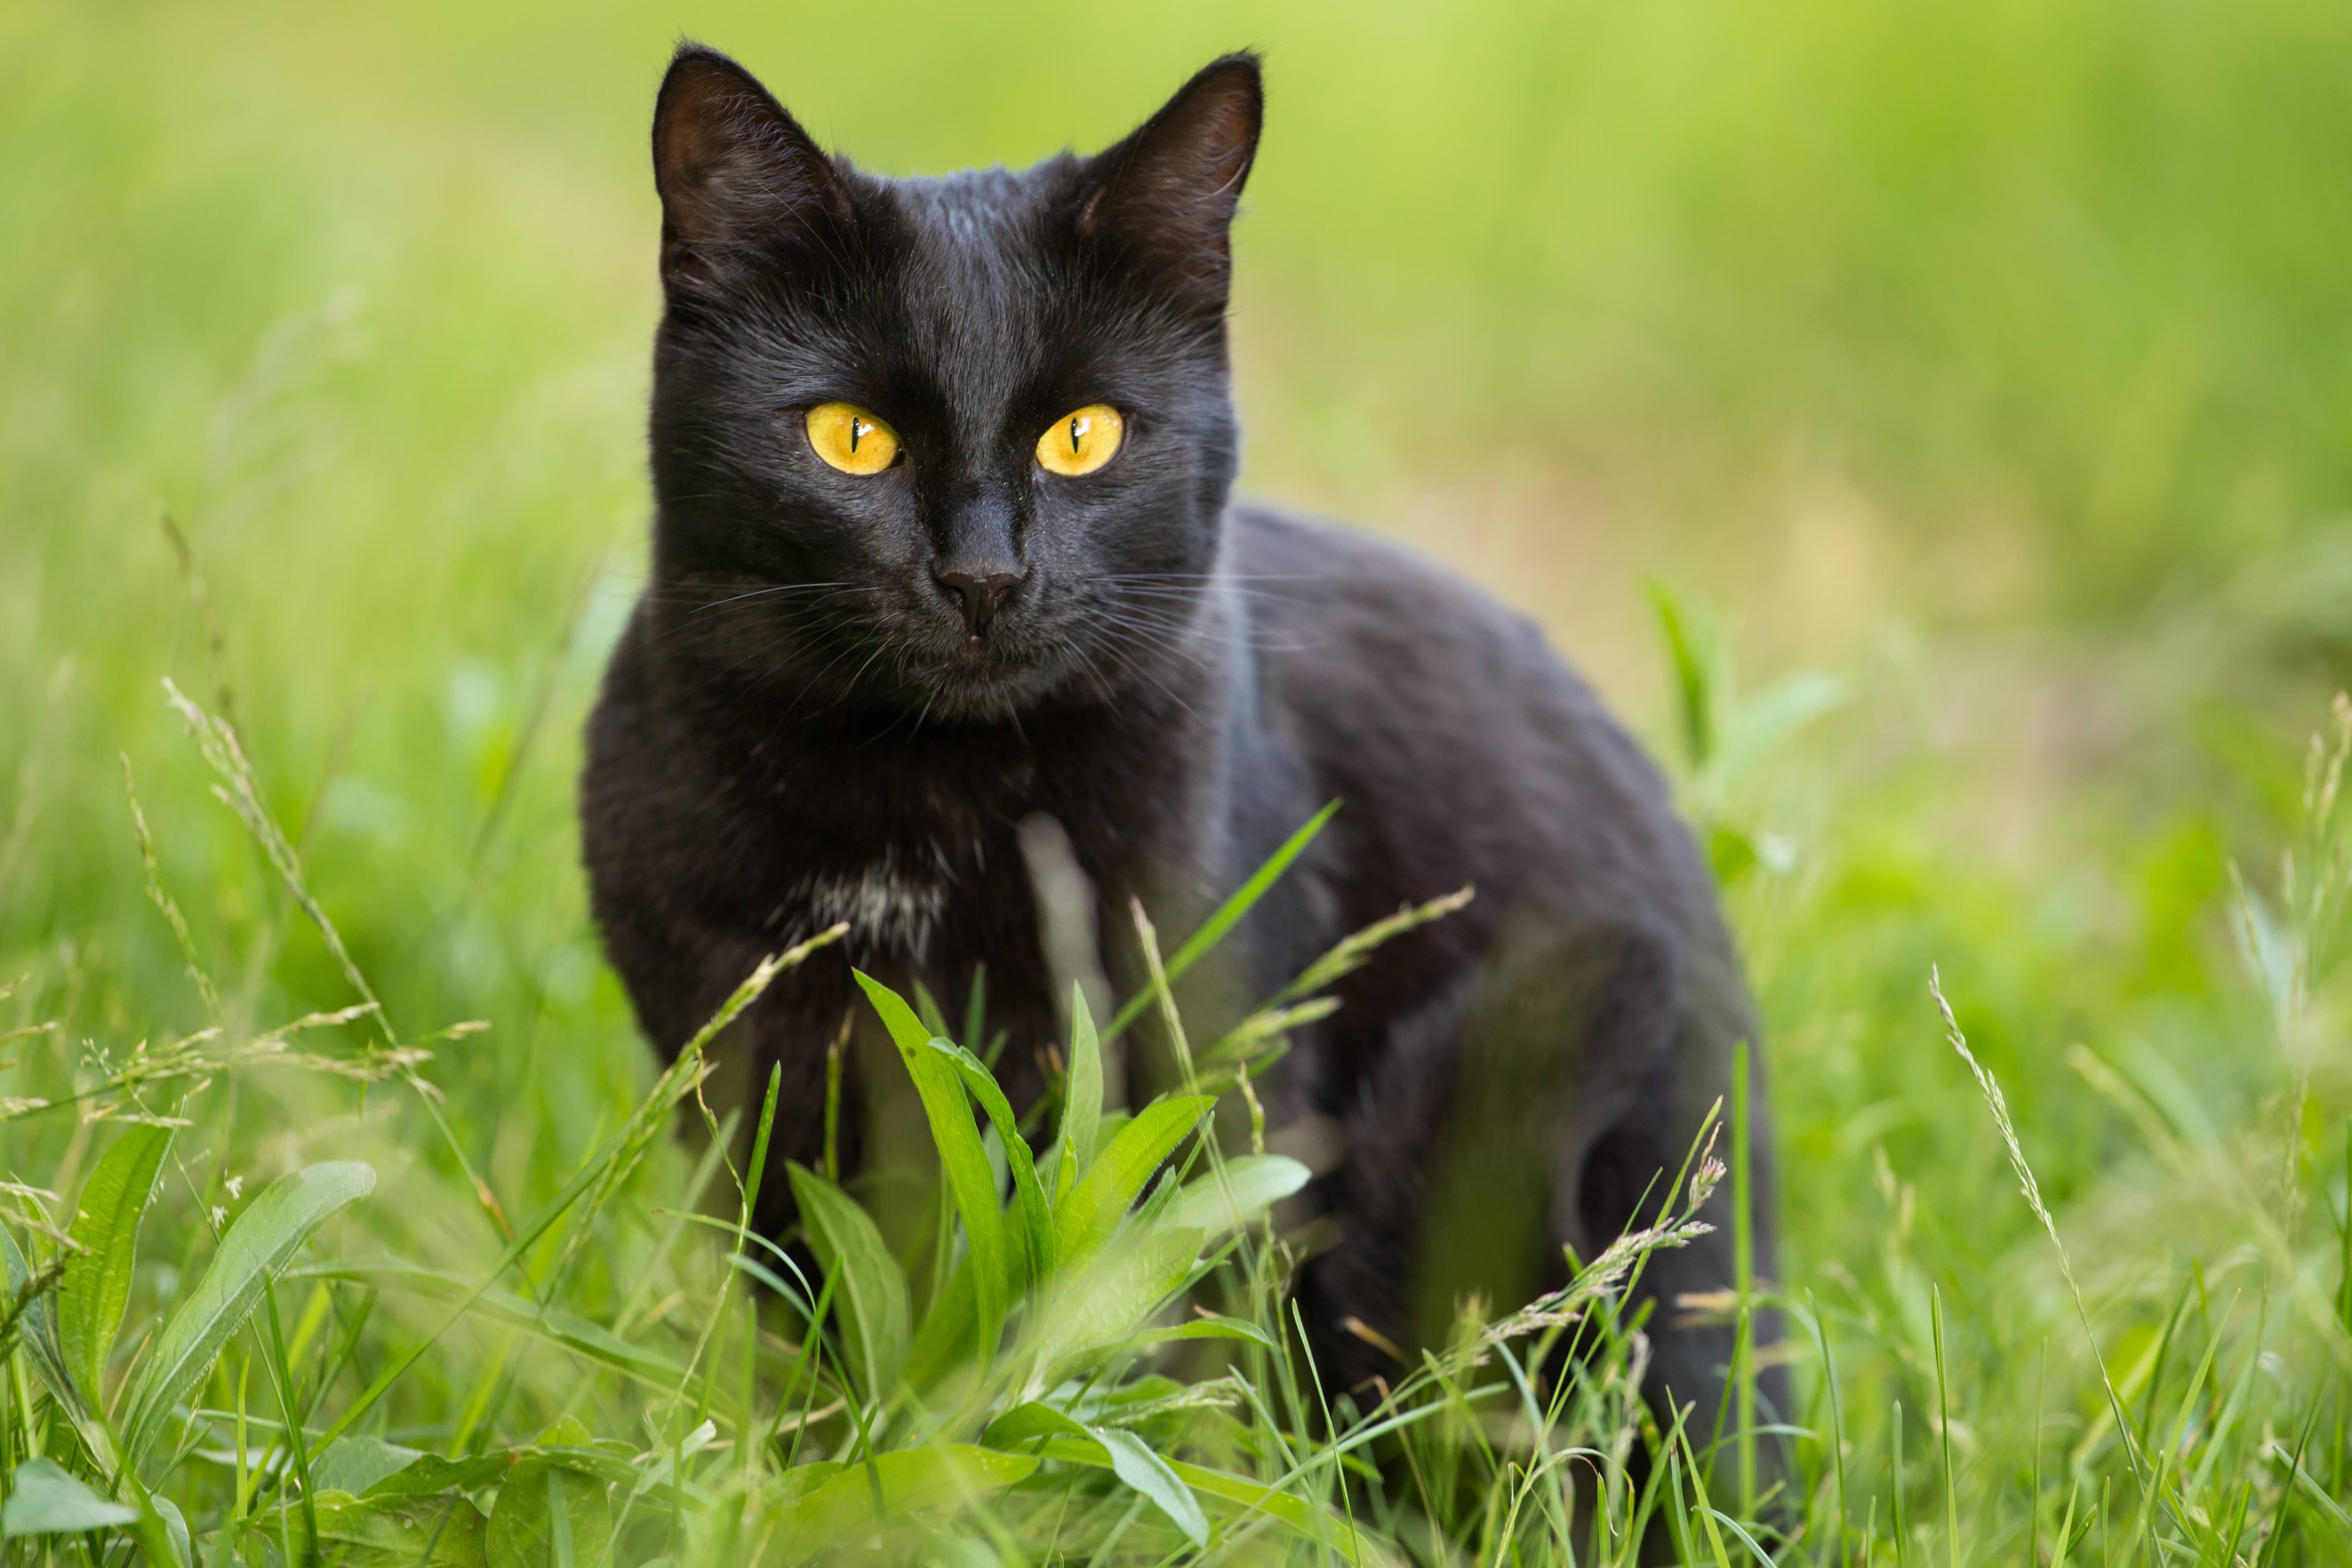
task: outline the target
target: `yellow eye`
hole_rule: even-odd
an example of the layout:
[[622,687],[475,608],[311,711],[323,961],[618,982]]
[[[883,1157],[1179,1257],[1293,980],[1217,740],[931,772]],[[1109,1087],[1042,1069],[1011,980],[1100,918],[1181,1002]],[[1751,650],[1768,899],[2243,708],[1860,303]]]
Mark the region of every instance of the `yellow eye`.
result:
[[875,416],[848,403],[835,401],[810,409],[804,425],[812,448],[824,461],[835,469],[856,475],[870,475],[889,468],[900,451],[897,432]]
[[1123,437],[1123,419],[1118,410],[1107,404],[1095,404],[1075,410],[1049,427],[1039,438],[1035,450],[1039,464],[1052,473],[1066,476],[1079,476],[1094,472],[1108,463],[1119,448]]

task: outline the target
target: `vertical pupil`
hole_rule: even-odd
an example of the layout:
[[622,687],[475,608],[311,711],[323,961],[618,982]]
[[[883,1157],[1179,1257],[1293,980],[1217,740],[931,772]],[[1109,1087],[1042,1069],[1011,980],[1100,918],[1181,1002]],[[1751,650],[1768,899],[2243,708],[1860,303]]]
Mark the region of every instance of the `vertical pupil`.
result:
[[1073,455],[1078,452],[1080,445],[1080,439],[1085,425],[1079,416],[1074,415],[1070,420],[1070,439]]
[[850,451],[855,454],[862,433],[862,422],[853,416],[848,421],[849,443]]

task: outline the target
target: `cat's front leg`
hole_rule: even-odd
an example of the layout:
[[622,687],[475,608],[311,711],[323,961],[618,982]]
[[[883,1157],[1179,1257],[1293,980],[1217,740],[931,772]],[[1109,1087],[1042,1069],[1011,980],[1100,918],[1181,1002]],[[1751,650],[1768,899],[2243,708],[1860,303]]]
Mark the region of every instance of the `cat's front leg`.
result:
[[[720,1117],[740,1108],[737,1140],[746,1153],[772,1071],[778,1079],[776,1106],[758,1215],[761,1227],[773,1235],[792,1223],[790,1191],[782,1174],[787,1160],[816,1167],[824,1163],[829,1054],[851,1006],[853,984],[847,961],[836,948],[820,951],[773,978],[761,996],[705,1047],[716,1073],[701,1097]],[[635,1005],[641,1026],[665,1059],[674,1060],[764,962],[793,944],[772,933],[696,919],[657,894],[635,898],[609,876],[599,888],[599,916],[611,958]],[[835,1139],[840,1168],[856,1170],[862,1152],[864,1121],[855,1063],[844,1078]],[[701,1135],[702,1118],[690,1110],[686,1119],[689,1138]]]

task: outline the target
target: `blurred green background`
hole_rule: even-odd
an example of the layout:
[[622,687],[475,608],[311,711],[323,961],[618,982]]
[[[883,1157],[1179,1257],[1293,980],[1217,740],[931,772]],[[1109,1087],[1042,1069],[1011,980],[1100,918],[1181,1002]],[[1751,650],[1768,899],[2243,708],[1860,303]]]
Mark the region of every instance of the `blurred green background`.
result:
[[[1211,55],[1244,44],[1267,52],[1269,124],[1238,237],[1237,350],[1248,489],[1414,540],[1537,616],[1664,754],[1680,757],[1645,575],[1712,609],[1717,656],[1765,678],[1818,667],[1838,683],[1726,713],[1738,746],[1686,778],[1692,811],[1762,848],[1730,888],[1769,1016],[1796,1258],[1820,1264],[1869,1253],[1916,1173],[1951,1276],[2032,1237],[1990,1132],[1923,998],[1933,960],[2010,1090],[2054,1197],[2084,1193],[2138,1158],[2147,1118],[2201,1148],[2287,1080],[2237,959],[2228,868],[2262,889],[2296,813],[2300,742],[2352,670],[2352,9],[2315,0],[1892,6],[1869,0],[1136,7],[16,4],[0,13],[0,966],[37,977],[8,1007],[118,1044],[198,1021],[170,934],[145,904],[117,753],[134,768],[170,883],[247,1019],[348,999],[205,780],[158,682],[229,709],[327,903],[411,1031],[482,1015],[497,1028],[436,1064],[458,1132],[501,1190],[550,1185],[648,1070],[584,921],[570,810],[577,731],[604,647],[643,574],[642,408],[657,294],[646,132],[653,87],[681,35],[735,52],[824,140],[889,173],[1028,159],[1114,139]],[[2201,1176],[2117,1192],[2117,1235],[2193,1248]],[[2123,1067],[2121,1101],[2061,1065],[2076,1041]],[[2131,1218],[2154,1190],[2183,1198],[2162,1237]],[[184,531],[204,594],[177,562],[159,506]],[[46,1169],[70,1129],[24,1123]]]

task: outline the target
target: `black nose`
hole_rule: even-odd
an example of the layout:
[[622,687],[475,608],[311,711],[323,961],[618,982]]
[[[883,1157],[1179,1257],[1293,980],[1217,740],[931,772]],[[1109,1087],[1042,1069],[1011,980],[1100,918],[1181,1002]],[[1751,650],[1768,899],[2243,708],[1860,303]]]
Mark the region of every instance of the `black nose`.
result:
[[932,574],[940,585],[957,598],[970,632],[976,637],[984,633],[994,617],[1000,605],[1024,580],[1024,573],[992,566],[948,567],[935,562]]

